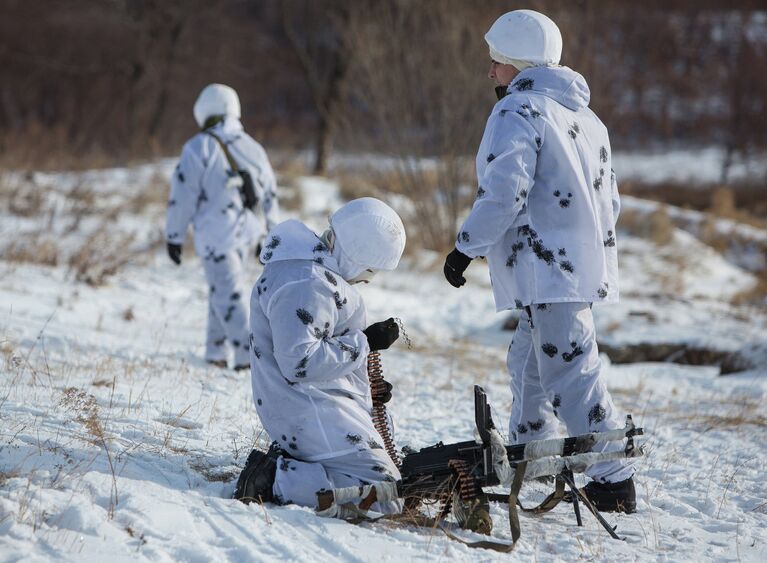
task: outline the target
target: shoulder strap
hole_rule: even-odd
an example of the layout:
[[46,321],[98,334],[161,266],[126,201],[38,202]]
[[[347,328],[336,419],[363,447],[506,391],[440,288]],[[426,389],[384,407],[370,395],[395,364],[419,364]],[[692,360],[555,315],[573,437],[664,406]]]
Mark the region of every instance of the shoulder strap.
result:
[[209,135],[215,139],[218,143],[223,151],[228,162],[230,166],[234,171],[239,172],[240,169],[237,163],[232,156],[223,140],[211,131],[204,131],[205,134]]

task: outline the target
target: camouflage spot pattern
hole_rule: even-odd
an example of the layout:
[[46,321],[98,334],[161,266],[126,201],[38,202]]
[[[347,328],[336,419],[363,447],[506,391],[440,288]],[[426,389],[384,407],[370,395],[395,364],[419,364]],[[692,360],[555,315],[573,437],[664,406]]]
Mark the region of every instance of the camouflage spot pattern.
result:
[[514,86],[517,91],[524,91],[531,90],[534,85],[534,80],[529,78],[523,78],[515,82]]
[[535,421],[528,421],[528,425],[531,431],[536,432],[540,431],[543,427],[545,423],[544,419],[541,418]]
[[601,422],[605,419],[606,415],[606,411],[603,406],[599,403],[597,403],[589,410],[588,415],[588,419],[589,425],[597,424]]
[[314,322],[313,316],[307,311],[304,309],[300,308],[295,311],[297,316],[301,321],[304,325],[308,325]]
[[583,354],[583,349],[574,342],[570,343],[572,350],[569,352],[563,352],[562,357],[565,362],[571,362],[574,358]]
[[551,358],[553,358],[558,352],[558,350],[556,346],[550,343],[544,343],[541,348],[544,353]]
[[325,270],[324,275],[328,282],[334,286],[338,286],[338,282],[337,280],[330,272],[326,271]]

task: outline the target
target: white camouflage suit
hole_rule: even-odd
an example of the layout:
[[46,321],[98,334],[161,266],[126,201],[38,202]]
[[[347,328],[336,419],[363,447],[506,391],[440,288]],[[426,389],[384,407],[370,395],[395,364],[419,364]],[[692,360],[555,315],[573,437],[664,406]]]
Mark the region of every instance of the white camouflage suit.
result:
[[[301,222],[291,220],[280,224],[271,231],[261,255],[265,268],[251,295],[251,364],[253,397],[260,420],[268,433],[290,457],[278,457],[273,493],[278,502],[316,507],[316,492],[322,489],[356,486],[377,481],[398,480],[400,474],[384,449],[382,439],[371,422],[372,398],[367,372],[368,341],[362,330],[366,327],[366,310],[360,294],[340,276],[337,263],[321,240]],[[372,509],[387,513],[398,512],[402,506],[397,502],[375,503]]]
[[[193,226],[196,253],[202,260],[209,289],[209,307],[205,358],[210,361],[226,360],[229,346],[234,350],[234,365],[247,365],[249,361],[247,284],[243,278],[244,259],[264,232],[264,228],[254,214],[243,207],[238,188],[227,186],[227,181],[233,174],[225,155],[215,138],[205,132],[200,132],[186,143],[171,181],[171,192],[167,211],[166,242],[183,245],[190,221]],[[275,177],[263,147],[246,133],[238,119],[229,116],[209,130],[224,141],[238,166],[250,172],[268,231],[278,220],[278,209],[275,191]]]
[[[525,310],[509,350],[508,365],[514,399],[509,428],[510,440],[519,443],[556,436],[560,420],[570,435],[623,427],[624,421],[616,411],[601,376],[591,303],[618,301],[618,275],[615,226],[620,206],[607,129],[588,107],[590,92],[583,76],[564,66],[534,66],[519,73],[508,87],[508,94],[495,105],[486,126],[476,160],[479,186],[476,201],[458,236],[456,248],[470,257],[487,256],[497,311],[516,308]],[[586,473],[600,482],[618,482],[633,475],[632,465],[621,461],[597,464]],[[616,442],[604,447],[619,448]]]

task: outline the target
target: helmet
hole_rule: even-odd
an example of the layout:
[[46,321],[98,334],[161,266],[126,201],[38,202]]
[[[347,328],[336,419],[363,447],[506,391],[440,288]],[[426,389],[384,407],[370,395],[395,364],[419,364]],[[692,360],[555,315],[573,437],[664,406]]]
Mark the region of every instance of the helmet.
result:
[[355,278],[366,269],[381,270],[394,270],[398,264],[405,247],[406,235],[402,220],[394,210],[383,202],[375,198],[366,197],[352,200],[330,216],[330,225],[335,237],[333,252],[338,261],[342,276],[347,280]]
[[193,111],[195,119],[201,129],[206,121],[211,116],[225,115],[234,117],[239,119],[241,115],[241,109],[239,99],[235,90],[228,86],[214,83],[207,86],[200,93],[194,105]]
[[504,64],[513,64],[512,61],[526,61],[533,65],[558,64],[561,58],[562,46],[562,39],[560,31],[556,24],[548,17],[538,12],[531,10],[517,10],[506,13],[497,19],[485,36],[490,50],[490,54],[493,59]]

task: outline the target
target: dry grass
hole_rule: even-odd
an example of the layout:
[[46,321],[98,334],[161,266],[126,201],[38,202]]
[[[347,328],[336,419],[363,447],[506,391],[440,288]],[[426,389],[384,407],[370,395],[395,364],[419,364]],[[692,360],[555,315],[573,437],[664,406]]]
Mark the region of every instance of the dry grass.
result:
[[115,235],[111,233],[109,221],[105,221],[99,229],[89,236],[78,250],[70,257],[68,264],[70,271],[74,273],[75,279],[91,286],[98,286],[103,285],[107,278],[134,260],[138,252],[125,251],[134,241],[134,235]]
[[767,417],[764,412],[763,406],[759,400],[746,396],[730,396],[717,401],[715,406],[721,408],[723,412],[711,413],[712,407],[694,412],[680,411],[677,404],[655,408],[649,408],[644,413],[648,415],[656,415],[661,414],[669,416],[672,420],[685,423],[686,425],[700,427],[702,432],[706,432],[710,430],[733,429],[740,430],[748,426],[756,426],[762,428],[767,428]]
[[44,208],[46,202],[45,193],[42,189],[30,182],[21,183],[14,185],[10,183],[6,177],[0,175],[0,194],[5,202],[8,211],[17,216],[26,218],[39,216]]
[[90,435],[93,443],[97,444],[105,439],[104,429],[100,419],[100,413],[98,405],[94,396],[82,390],[72,387],[65,389],[59,402],[59,405],[64,407],[74,415],[74,420],[84,426]]
[[168,197],[168,180],[165,175],[157,171],[150,178],[146,184],[135,191],[125,205],[125,209],[131,213],[138,215],[143,213],[154,206],[159,206],[164,210],[166,206]]
[[447,158],[429,165],[409,159],[399,158],[392,168],[384,170],[369,170],[340,178],[342,193],[347,197],[375,196],[385,200],[403,199],[408,202],[407,207],[397,206],[408,233],[408,238],[414,245],[407,245],[443,252],[454,246],[461,214],[470,209],[475,195],[475,185],[474,172],[469,162],[458,158]]
[[108,194],[99,194],[90,186],[81,181],[66,190],[38,183],[33,174],[10,181],[8,175],[0,175],[0,209],[23,220],[23,231],[16,236],[7,238],[2,248],[3,261],[17,264],[26,263],[50,266],[67,265],[76,279],[92,286],[98,286],[129,264],[158,248],[162,241],[162,233],[158,232],[140,247],[136,245],[135,236],[116,227],[118,217],[123,213],[146,214],[151,208],[164,207],[167,194],[166,181],[156,173],[143,187],[134,191],[126,201]]
[[752,306],[763,307],[767,306],[767,269],[758,273],[757,278],[752,287],[737,293],[730,300],[732,304],[740,306]]
[[649,214],[643,213],[637,210],[625,210],[619,215],[618,227],[633,235],[652,241],[659,246],[663,246],[669,243],[673,240],[674,224],[664,205]]
[[738,182],[725,186],[715,184],[705,185],[691,185],[687,183],[666,182],[651,184],[635,181],[621,182],[620,189],[621,193],[668,204],[687,209],[706,211],[720,217],[735,219],[743,223],[767,229],[767,186],[764,181]]
[[369,176],[364,174],[347,172],[341,172],[334,177],[338,182],[340,195],[343,200],[347,201],[358,198],[365,197],[380,197],[381,191],[378,186],[370,180]]
[[30,263],[48,266],[57,266],[60,261],[58,243],[53,237],[42,232],[36,232],[24,237],[10,241],[8,245],[3,249],[3,259],[10,263]]
[[[101,416],[100,410],[95,397],[91,394],[73,387],[65,389],[58,404],[72,413],[75,421],[83,425],[90,436],[89,441],[93,444],[104,448],[112,478],[112,486],[110,492],[110,504],[108,510],[109,519],[113,518],[117,506],[119,502],[116,473],[109,447],[109,442]],[[114,393],[114,384],[111,389]]]

